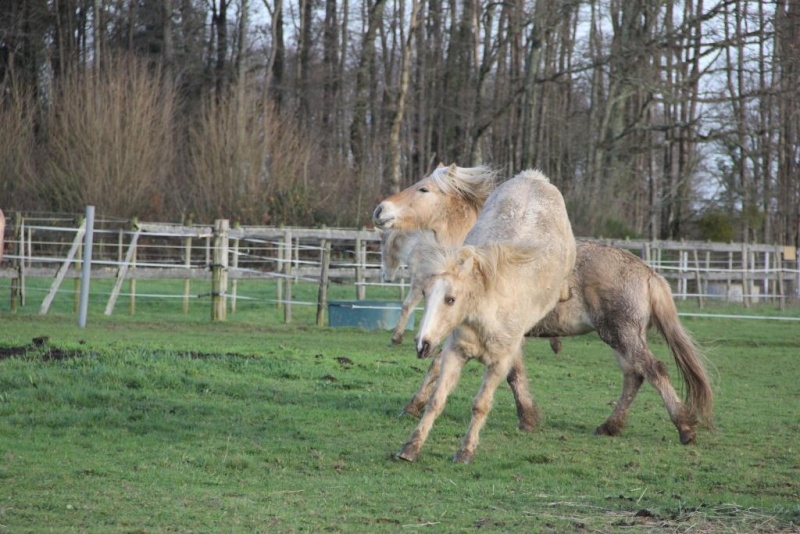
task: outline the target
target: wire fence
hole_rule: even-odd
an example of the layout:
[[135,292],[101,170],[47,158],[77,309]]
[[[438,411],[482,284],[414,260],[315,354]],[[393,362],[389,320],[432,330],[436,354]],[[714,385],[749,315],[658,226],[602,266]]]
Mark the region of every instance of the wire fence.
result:
[[[351,287],[354,300],[365,300],[369,289],[402,297],[409,283],[407,271],[401,271],[398,283],[386,283],[381,279],[379,233],[366,229],[229,226],[227,221],[217,221],[214,226],[97,219],[95,223],[91,265],[92,279],[113,281],[111,289],[101,294],[93,289],[93,295],[106,301],[105,314],[113,314],[117,298],[122,296],[135,303],[136,299],[182,299],[185,313],[192,299],[209,296],[219,312],[215,318],[223,320],[227,311],[235,311],[238,301],[261,300],[283,307],[285,321],[291,321],[292,306],[317,306],[320,325],[330,283]],[[670,282],[676,300],[697,299],[701,307],[708,301],[740,302],[743,308],[759,302],[774,302],[779,307],[798,300],[800,281],[796,250],[792,247],[757,244],[605,240],[601,242],[633,251]],[[65,279],[79,280],[83,255],[81,237],[86,230],[80,218],[63,216],[24,216],[17,214],[9,217],[5,238],[6,253],[0,265],[0,279],[8,282],[11,311],[32,298],[41,299],[40,313],[46,313],[56,294],[75,291],[62,287]],[[137,280],[183,280],[182,291],[161,293],[137,291]],[[270,280],[277,288],[272,298],[245,294],[238,287],[243,280]],[[315,284],[318,288],[317,299],[297,298],[292,291],[298,283]],[[31,280],[53,280],[47,290]]]

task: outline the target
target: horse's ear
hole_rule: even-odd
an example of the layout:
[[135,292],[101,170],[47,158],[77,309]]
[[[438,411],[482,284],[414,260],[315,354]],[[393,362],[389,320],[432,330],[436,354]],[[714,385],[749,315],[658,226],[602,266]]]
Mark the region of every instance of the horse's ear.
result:
[[437,169],[441,169],[445,167],[445,165],[441,162],[440,162],[437,167]]
[[452,163],[448,168],[448,173],[450,174],[454,174],[457,170],[457,165],[454,163]]

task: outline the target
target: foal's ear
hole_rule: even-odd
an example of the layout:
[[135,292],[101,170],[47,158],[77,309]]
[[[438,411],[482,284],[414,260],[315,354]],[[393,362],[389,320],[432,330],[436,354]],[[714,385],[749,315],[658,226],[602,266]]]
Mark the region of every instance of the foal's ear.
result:
[[459,275],[463,275],[471,272],[475,265],[475,250],[470,247],[461,247],[458,252],[458,260],[457,267]]

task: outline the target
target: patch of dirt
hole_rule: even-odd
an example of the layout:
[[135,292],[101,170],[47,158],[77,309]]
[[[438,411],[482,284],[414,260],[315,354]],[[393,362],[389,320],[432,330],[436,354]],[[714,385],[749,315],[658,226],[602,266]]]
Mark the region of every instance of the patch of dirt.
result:
[[[70,359],[85,357],[86,353],[80,350],[67,350],[49,345],[49,338],[46,336],[32,338],[30,345],[6,347],[0,346],[0,360],[23,357],[33,358],[37,358],[43,361],[59,361]],[[194,359],[210,359],[233,358],[257,359],[257,356],[237,353],[210,353],[190,351],[176,353]]]
[[41,336],[33,339],[30,345],[13,347],[0,347],[0,360],[25,356],[32,357],[37,357],[43,361],[60,361],[68,359],[78,358],[84,356],[84,352],[77,350],[65,350],[55,347],[49,346],[49,339],[45,336]]

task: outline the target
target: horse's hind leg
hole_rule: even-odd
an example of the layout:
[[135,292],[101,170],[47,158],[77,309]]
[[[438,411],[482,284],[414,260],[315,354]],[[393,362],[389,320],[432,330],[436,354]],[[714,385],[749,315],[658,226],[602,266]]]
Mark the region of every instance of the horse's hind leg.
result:
[[694,443],[696,435],[695,428],[697,421],[695,417],[689,413],[686,407],[681,401],[670,381],[666,365],[652,356],[648,350],[651,360],[651,371],[646,374],[648,380],[660,394],[671,419],[678,431],[680,440],[683,445]]
[[423,409],[430,397],[434,387],[439,377],[441,371],[442,353],[440,352],[434,356],[426,374],[420,386],[414,396],[406,405],[403,410],[402,415],[408,415],[418,417],[422,414]]
[[398,321],[393,331],[391,342],[392,345],[398,345],[402,343],[405,331],[409,318],[415,307],[419,303],[422,298],[422,293],[418,285],[412,281],[411,287],[409,293],[404,300],[401,308],[401,312],[399,316]]
[[614,411],[604,424],[596,429],[595,434],[618,435],[624,426],[628,411],[641,385],[645,379],[658,391],[673,423],[679,431],[680,439],[683,444],[693,443],[695,439],[695,429],[696,421],[688,412],[675,391],[669,379],[667,367],[664,363],[655,358],[647,346],[642,342],[633,343],[634,347],[624,351],[617,350],[617,358],[623,373],[623,391]]
[[627,360],[617,352],[617,358],[623,373],[623,391],[615,406],[613,413],[604,423],[595,429],[594,433],[598,435],[606,435],[615,436],[619,435],[625,424],[630,407],[639,389],[643,382],[644,377],[635,371],[632,367],[627,364]]
[[540,419],[540,415],[538,410],[529,391],[527,374],[525,370],[523,359],[522,349],[520,348],[514,359],[514,363],[506,378],[514,396],[518,415],[518,429],[525,431],[533,431],[538,424]]

